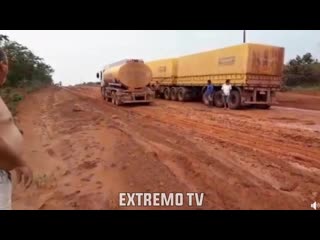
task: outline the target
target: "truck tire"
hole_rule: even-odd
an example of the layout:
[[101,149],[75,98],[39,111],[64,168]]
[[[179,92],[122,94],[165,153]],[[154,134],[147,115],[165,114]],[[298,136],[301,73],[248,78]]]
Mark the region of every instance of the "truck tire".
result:
[[224,105],[223,93],[222,90],[218,90],[220,91],[215,92],[213,98],[214,105],[219,108],[222,108]]
[[177,94],[178,101],[182,101],[180,102],[186,101],[187,97],[186,94],[187,96],[187,92],[186,88],[181,87],[181,88],[178,89]]
[[165,88],[164,93],[164,97],[166,100],[170,100],[170,88]]
[[177,88],[176,87],[172,87],[170,91],[170,99],[174,101],[177,101]]
[[232,90],[229,97],[228,107],[231,109],[239,109],[241,105],[241,99],[240,92],[236,90]]

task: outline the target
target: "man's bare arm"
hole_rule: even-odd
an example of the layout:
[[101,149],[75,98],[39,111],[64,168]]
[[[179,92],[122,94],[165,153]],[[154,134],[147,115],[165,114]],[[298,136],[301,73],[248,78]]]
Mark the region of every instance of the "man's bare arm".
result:
[[0,169],[7,170],[5,171],[10,171],[16,168],[16,167],[25,166],[25,163],[21,157],[13,151],[11,149],[5,141],[0,136]]

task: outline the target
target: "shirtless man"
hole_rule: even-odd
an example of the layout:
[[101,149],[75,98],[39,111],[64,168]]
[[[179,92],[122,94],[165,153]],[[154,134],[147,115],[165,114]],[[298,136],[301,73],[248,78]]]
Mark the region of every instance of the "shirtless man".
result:
[[[18,184],[22,179],[26,189],[31,185],[33,177],[31,169],[27,166],[21,154],[22,152],[23,137],[22,137],[21,133],[14,123],[12,116],[10,112],[0,96],[0,210],[11,210],[12,188],[11,175],[9,171],[15,170],[17,176]],[[5,83],[8,72],[8,63],[7,58],[5,53],[0,48],[0,87]]]

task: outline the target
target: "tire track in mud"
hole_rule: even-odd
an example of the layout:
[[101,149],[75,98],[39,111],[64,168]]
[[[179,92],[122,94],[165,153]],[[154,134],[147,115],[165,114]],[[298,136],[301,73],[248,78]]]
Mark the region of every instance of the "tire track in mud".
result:
[[[205,136],[208,143],[217,144],[217,141],[224,145],[224,143],[229,144],[230,151],[234,151],[237,149],[240,157],[243,152],[247,157],[250,156],[255,160],[250,164],[263,164],[260,168],[269,167],[280,167],[282,175],[286,172],[287,176],[293,174],[299,176],[304,175],[304,181],[318,184],[320,183],[319,178],[320,174],[319,165],[319,160],[318,156],[320,156],[319,151],[310,151],[309,148],[304,149],[296,145],[280,146],[279,149],[265,144],[272,143],[274,147],[278,142],[274,143],[261,137],[260,143],[256,137],[249,141],[245,137],[249,138],[252,136],[247,134],[243,136],[236,135],[229,129],[224,129],[211,125],[203,125],[198,122],[193,122],[190,120],[180,119],[175,116],[173,117],[166,116],[161,118],[157,112],[157,116],[154,116],[154,120],[161,121],[169,126],[174,123],[177,128],[183,128],[186,130],[190,128],[199,130],[193,132],[201,136]],[[309,151],[312,158],[306,157],[303,151]],[[288,153],[285,151],[296,151],[297,149],[302,152],[295,153]],[[307,173],[305,166],[307,161],[310,170]],[[265,158],[264,162],[258,159],[257,152],[261,158]],[[294,164],[296,162],[304,164],[302,166]],[[150,113],[148,112],[148,118],[150,118]],[[249,167],[246,171],[251,171]],[[145,110],[139,109],[140,112]]]
[[[121,131],[132,137],[132,141],[136,142],[146,149],[146,151],[151,153],[175,175],[178,181],[185,185],[190,191],[201,191],[201,189],[206,192],[206,208],[222,209],[227,207],[224,203],[223,189],[221,188],[219,182],[223,181],[223,177],[217,178],[216,177],[222,174],[209,174],[214,176],[217,188],[212,188],[213,179],[205,179],[206,175],[203,171],[207,171],[207,166],[195,161],[189,159],[199,159],[199,157],[207,158],[209,157],[201,152],[196,152],[192,144],[188,143],[191,148],[187,149],[180,149],[175,147],[173,148],[172,142],[164,141],[159,141],[159,139],[166,139],[166,133],[165,129],[159,129],[149,128],[147,129],[139,127],[140,123],[140,119],[129,119],[132,120],[131,124],[124,123],[122,127]],[[129,109],[115,107],[111,105],[106,105],[102,102],[102,106],[112,112],[118,114],[128,112],[133,116],[136,116],[135,111],[127,110]],[[85,95],[79,94],[85,98],[89,98]],[[77,95],[78,95],[78,92],[71,91]],[[97,103],[95,98],[93,103]],[[129,125],[133,125],[131,129]],[[211,187],[212,191],[208,191]],[[124,120],[121,122],[125,121],[125,115]]]
[[[168,115],[165,116],[158,112],[147,111],[144,109],[137,109],[136,112],[146,115],[155,121],[160,121],[169,125],[173,124],[180,128],[189,128],[208,137],[215,138],[219,140],[228,142],[238,146],[256,150],[264,154],[272,156],[275,153],[286,157],[290,157],[298,162],[304,162],[311,163],[313,167],[320,168],[320,149],[313,149],[302,147],[299,145],[280,142],[275,139],[271,139],[265,135],[257,137],[249,133],[240,132],[235,129],[225,128],[225,126],[219,126],[211,124],[202,124],[201,122],[187,119],[178,116]],[[250,130],[246,131],[250,133]]]
[[[98,105],[97,104],[97,99],[91,97],[92,102],[95,106],[92,107],[102,107],[110,113],[108,114],[117,114],[120,118],[117,122],[121,124],[118,130],[125,134],[125,135],[131,139],[131,144],[138,144],[144,151],[158,162],[162,164],[175,176],[177,181],[184,185],[186,190],[183,191],[195,192],[198,188],[199,184],[195,185],[186,175],[185,168],[180,167],[181,163],[176,163],[176,159],[180,159],[178,158],[181,157],[181,152],[174,149],[173,150],[171,142],[167,147],[168,142],[163,143],[159,143],[158,138],[163,138],[164,137],[159,131],[154,139],[150,139],[149,130],[139,128],[140,123],[133,116],[135,115],[133,110],[124,109],[107,104],[98,100]],[[218,197],[216,193],[214,199],[214,204],[208,199],[210,198],[205,198],[207,208],[210,208],[210,206],[216,206],[218,209],[222,204]],[[88,100],[88,96],[82,93],[79,90],[77,91],[72,90],[71,93],[82,97]],[[183,165],[186,166],[193,164],[189,161],[182,161]],[[174,192],[183,192],[181,187],[177,188],[173,188]],[[151,170],[155,175],[159,174],[164,174],[160,172],[154,172],[156,170]],[[161,190],[168,193],[168,185],[166,188]],[[148,137],[144,133],[148,130]],[[193,171],[187,172],[193,174],[194,170],[190,169]],[[204,182],[201,182],[200,185],[204,186]],[[168,151],[171,154],[167,154]],[[145,162],[140,164],[146,164]],[[154,188],[153,191],[157,191]],[[171,162],[170,158],[173,159]],[[159,133],[161,136],[159,137]]]
[[[34,97],[34,104],[40,105],[40,109],[35,109],[33,104],[26,100],[24,106],[26,111],[23,115],[33,119],[39,111],[46,128],[33,126],[26,131],[26,135],[35,134],[33,142],[28,144],[28,149],[37,145],[37,151],[41,152],[49,148],[48,154],[39,158],[29,155],[30,163],[35,171],[35,184],[27,191],[18,188],[15,194],[15,207],[22,209],[118,209],[118,192],[187,192],[191,187],[178,180],[167,166],[161,162],[153,151],[154,146],[140,140],[134,141],[136,136],[131,129],[127,130],[126,126],[130,124],[130,114],[113,107],[101,108],[96,106],[85,98],[81,98],[64,90],[47,89],[38,93]],[[83,110],[78,112],[73,111],[75,104]],[[39,145],[39,137],[42,137],[43,144]],[[42,174],[49,171],[51,176]],[[29,116],[30,108],[34,111]],[[46,135],[48,130],[50,138]]]
[[[183,140],[178,143],[185,147],[172,146],[170,143],[162,142],[160,144],[158,139],[156,144],[162,148],[165,144],[165,151],[171,154],[161,154],[156,148],[155,150],[159,156],[159,160],[169,167],[179,180],[183,182],[188,186],[194,186],[195,191],[205,192],[208,202],[206,208],[221,209],[229,209],[243,207],[245,203],[247,208],[259,208],[259,204],[252,204],[264,195],[265,197],[277,195],[274,190],[272,185],[269,184],[264,180],[249,172],[247,169],[238,167],[224,155],[221,161],[219,153],[212,156],[195,146],[195,143],[188,140]],[[148,140],[160,137],[158,133],[153,132],[149,129],[145,129],[148,131]],[[255,188],[262,189],[265,193],[259,193],[254,200],[252,196]],[[290,205],[290,199],[286,202]],[[243,198],[238,196],[242,194]],[[272,205],[271,201],[269,207]]]
[[[259,136],[246,140],[253,137],[250,129],[241,129],[241,133],[234,137],[234,130],[232,125],[222,125],[225,129],[218,125],[210,123],[203,123],[183,117],[171,117],[172,113],[164,108],[166,104],[148,107],[130,108],[119,108],[105,103],[89,89],[77,89],[72,92],[85,98],[91,98],[93,103],[118,113],[125,113],[134,117],[136,122],[140,120],[145,129],[140,128],[138,132],[148,131],[148,135],[144,133],[142,139],[158,151],[161,158],[159,160],[169,167],[179,180],[192,189],[202,189],[209,193],[209,201],[208,206],[215,208],[238,208],[239,206],[247,208],[278,208],[282,206],[290,208],[307,206],[306,201],[310,197],[302,196],[306,193],[310,195],[313,187],[317,192],[320,188],[317,187],[319,174],[308,173],[287,161],[289,156],[292,162],[296,161],[295,156],[308,161],[312,166],[317,165],[317,151],[312,150],[308,157],[299,155],[299,151],[304,151],[303,147],[294,144],[284,145],[279,149],[271,145],[279,144],[277,136],[264,142],[266,135]],[[188,136],[193,138],[193,134],[206,141],[207,147],[201,146],[199,150],[195,146],[200,142],[189,139],[180,140],[182,136]],[[223,155],[213,152],[213,157],[208,155],[205,151],[210,152],[216,147],[217,152],[222,151]],[[298,151],[291,155],[284,151],[294,151],[298,147]],[[235,196],[235,191],[242,195],[240,199]],[[265,142],[272,144],[265,150]],[[302,181],[301,186],[296,186],[296,181]],[[137,125],[128,132],[137,131]],[[260,199],[268,203],[255,203]],[[242,151],[246,156],[241,159]],[[310,185],[304,191],[303,186]],[[174,135],[175,131],[181,135]],[[161,114],[163,110],[167,115]],[[180,109],[179,114],[184,113]],[[167,137],[169,141],[165,141]]]
[[[222,191],[225,199],[236,198],[231,192],[246,192],[240,200],[252,198],[252,195],[256,195],[263,199],[270,201],[267,208],[272,206],[272,198],[279,199],[286,202],[288,208],[294,208],[298,199],[305,202],[313,192],[312,189],[317,192],[319,181],[319,175],[301,173],[300,169],[295,168],[289,164],[278,162],[280,158],[275,158],[275,156],[269,155],[265,156],[254,152],[251,153],[252,149],[248,148],[240,148],[233,145],[226,146],[224,140],[221,141],[214,138],[205,138],[207,148],[200,146],[202,151],[212,152],[211,158],[201,157],[201,153],[196,150],[191,144],[187,145],[193,150],[189,153],[187,149],[183,149],[190,157],[194,153],[194,162],[198,162],[193,167],[203,178],[208,177],[207,183],[213,182],[209,176],[216,175],[213,177],[221,176],[218,186],[223,186]],[[203,170],[199,170],[195,166],[199,165],[199,163],[203,163]],[[240,205],[236,205],[238,199],[234,199],[233,204],[233,208]],[[255,206],[250,200],[251,203],[248,208]],[[297,187],[297,183],[301,183],[301,187]],[[237,185],[237,188],[230,186],[234,184]],[[305,185],[311,185],[304,190]],[[301,202],[300,205],[308,205]],[[204,180],[201,184],[206,185]],[[296,200],[292,201],[294,195]],[[211,148],[215,148],[214,152]],[[228,184],[224,184],[225,180]],[[245,191],[246,187],[249,191]],[[223,154],[218,153],[223,152]]]

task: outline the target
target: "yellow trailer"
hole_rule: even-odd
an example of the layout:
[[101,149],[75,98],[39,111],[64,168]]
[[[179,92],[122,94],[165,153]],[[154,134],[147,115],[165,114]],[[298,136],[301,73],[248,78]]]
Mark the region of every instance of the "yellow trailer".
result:
[[153,81],[158,81],[160,85],[160,91],[165,98],[169,100],[178,100],[183,101],[203,96],[206,89],[207,81],[210,80],[215,87],[215,93],[213,97],[214,103],[217,107],[222,107],[223,103],[221,86],[229,79],[233,87],[231,92],[229,106],[232,108],[238,108],[242,105],[251,104],[258,104],[263,107],[268,108],[273,102],[273,98],[275,93],[280,87],[282,76],[284,60],[284,48],[275,46],[247,43],[234,46],[190,55],[184,56],[174,59],[165,59],[147,63],[152,70],[154,76]]
[[170,58],[168,59],[164,59],[148,62],[146,63],[149,68],[151,69],[153,78],[152,79],[152,84],[154,84],[158,81],[159,83],[168,85],[172,84],[172,79],[175,79],[177,75],[177,63],[178,59],[174,58]]

